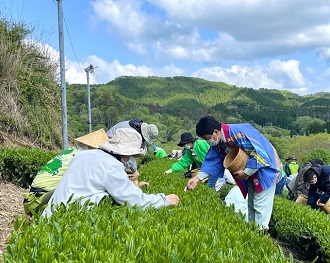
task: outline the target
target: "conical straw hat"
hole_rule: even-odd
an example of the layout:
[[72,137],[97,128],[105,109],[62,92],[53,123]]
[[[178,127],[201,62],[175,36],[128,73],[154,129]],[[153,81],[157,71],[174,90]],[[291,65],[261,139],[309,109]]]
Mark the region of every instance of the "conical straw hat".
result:
[[99,129],[101,130],[98,130],[88,134],[75,139],[75,141],[76,141],[83,144],[93,148],[97,148],[102,144],[103,144],[109,140],[109,139],[104,129]]
[[227,154],[224,160],[224,167],[229,170],[232,174],[237,171],[242,170],[244,170],[248,159],[249,159],[249,156],[245,151],[238,147],[235,147]]

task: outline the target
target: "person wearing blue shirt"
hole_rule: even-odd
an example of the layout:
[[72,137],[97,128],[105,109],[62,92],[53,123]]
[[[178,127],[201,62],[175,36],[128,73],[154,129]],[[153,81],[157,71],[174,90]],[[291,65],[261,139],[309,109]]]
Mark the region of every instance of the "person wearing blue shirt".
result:
[[200,119],[196,127],[196,134],[206,140],[211,147],[205,158],[201,168],[201,172],[195,177],[189,180],[187,186],[187,190],[193,190],[197,185],[197,183],[207,177],[209,177],[208,187],[213,187],[218,178],[223,177],[225,168],[223,163],[226,156],[233,147],[238,147],[248,154],[248,159],[244,169],[234,172],[233,176],[244,197],[248,196],[248,220],[253,221],[262,229],[267,229],[271,216],[275,191],[276,183],[282,179],[282,163],[276,150],[270,142],[257,130],[250,124],[230,124],[220,123],[211,116],[207,116]]

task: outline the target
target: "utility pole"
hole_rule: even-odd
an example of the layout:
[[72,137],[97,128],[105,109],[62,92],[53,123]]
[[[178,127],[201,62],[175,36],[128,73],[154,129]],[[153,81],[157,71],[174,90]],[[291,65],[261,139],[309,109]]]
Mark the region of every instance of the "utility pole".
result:
[[91,113],[91,107],[90,90],[89,73],[94,74],[94,69],[98,67],[93,67],[93,66],[91,63],[90,66],[86,68],[85,67],[85,71],[87,75],[87,86],[88,102],[88,117],[89,129],[89,133],[93,132],[92,131]]
[[62,0],[57,0],[58,4],[58,21],[59,41],[60,63],[60,77],[61,81],[62,101],[62,131],[63,145],[63,149],[69,148],[68,147],[68,140],[67,119],[67,113],[66,94],[66,90],[65,71],[64,50],[64,44],[63,23],[63,15],[62,4]]

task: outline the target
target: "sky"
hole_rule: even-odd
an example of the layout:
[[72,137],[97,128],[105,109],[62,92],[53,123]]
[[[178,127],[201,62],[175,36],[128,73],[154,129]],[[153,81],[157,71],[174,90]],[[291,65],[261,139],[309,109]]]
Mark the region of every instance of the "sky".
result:
[[[64,33],[65,77],[69,84],[78,83],[82,84],[87,83],[86,69],[90,64],[95,67],[94,74],[90,74],[90,84],[105,84],[120,76],[150,76],[171,77],[178,76],[197,77],[212,81],[223,82],[241,87],[287,90],[300,95],[305,95],[330,91],[330,0],[146,0],[62,0]],[[59,50],[58,17],[58,2],[54,0],[0,0],[0,17],[13,21],[22,21],[35,29],[30,38],[44,46],[58,58]]]

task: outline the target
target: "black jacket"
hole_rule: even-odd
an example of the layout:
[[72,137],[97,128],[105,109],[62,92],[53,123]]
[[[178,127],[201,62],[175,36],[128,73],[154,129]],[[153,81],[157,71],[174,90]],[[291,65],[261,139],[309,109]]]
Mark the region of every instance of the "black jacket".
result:
[[319,198],[321,203],[325,203],[329,200],[330,196],[330,166],[326,165],[313,165],[310,169],[314,170],[317,177],[317,183],[315,184],[311,184],[309,190],[308,201],[308,205],[309,205],[313,208],[317,208],[317,207],[316,203]]

